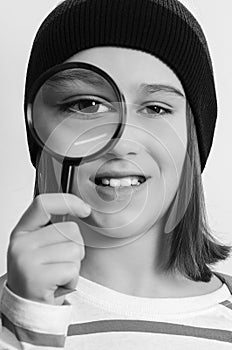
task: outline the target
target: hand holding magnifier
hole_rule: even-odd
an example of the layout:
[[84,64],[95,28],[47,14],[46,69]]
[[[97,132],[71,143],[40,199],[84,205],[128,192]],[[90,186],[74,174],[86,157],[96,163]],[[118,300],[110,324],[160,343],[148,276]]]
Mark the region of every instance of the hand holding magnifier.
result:
[[[96,66],[81,62],[76,62],[72,63],[67,63],[56,66],[44,73],[34,84],[29,96],[27,108],[27,124],[34,140],[38,148],[39,156],[43,152],[47,152],[50,156],[54,158],[62,165],[61,174],[60,192],[72,193],[72,186],[75,167],[79,166],[80,164],[92,161],[101,157],[112,149],[118,141],[122,134],[125,126],[125,120],[126,116],[125,109],[124,97],[110,76]],[[63,294],[67,294],[67,288],[64,288]],[[66,217],[64,215],[61,221],[65,221]],[[62,296],[62,288],[59,288],[61,294]]]

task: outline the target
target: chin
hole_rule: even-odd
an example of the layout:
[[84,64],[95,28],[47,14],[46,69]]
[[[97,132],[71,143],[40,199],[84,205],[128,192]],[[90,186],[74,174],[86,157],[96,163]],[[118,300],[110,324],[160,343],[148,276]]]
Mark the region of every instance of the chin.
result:
[[136,214],[133,210],[125,210],[120,213],[111,214],[107,213],[99,213],[93,210],[89,218],[84,219],[84,222],[93,230],[107,237],[116,238],[133,238],[145,233],[155,224],[157,217],[154,212],[150,212],[145,209]]

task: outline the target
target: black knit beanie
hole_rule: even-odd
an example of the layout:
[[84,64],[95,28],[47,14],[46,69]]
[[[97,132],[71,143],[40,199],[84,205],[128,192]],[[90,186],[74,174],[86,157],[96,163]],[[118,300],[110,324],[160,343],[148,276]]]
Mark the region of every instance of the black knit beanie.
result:
[[[183,4],[176,0],[66,0],[53,10],[44,21],[40,27],[33,44],[27,71],[25,94],[25,110],[32,85],[39,76],[47,70],[55,65],[62,63],[79,51],[96,46],[111,46],[131,48],[149,53],[160,59],[172,69],[181,82],[194,116],[201,162],[201,173],[204,168],[212,145],[217,113],[217,104],[212,64],[206,40],[200,25]],[[36,166],[36,155],[38,151],[38,147],[32,137],[26,123],[31,162]]]

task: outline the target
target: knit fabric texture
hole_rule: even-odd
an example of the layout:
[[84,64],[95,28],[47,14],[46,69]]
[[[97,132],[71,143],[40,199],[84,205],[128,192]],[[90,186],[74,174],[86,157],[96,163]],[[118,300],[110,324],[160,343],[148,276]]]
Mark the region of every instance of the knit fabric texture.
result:
[[[26,115],[27,103],[33,83],[48,69],[63,62],[78,52],[90,48],[100,46],[109,46],[129,48],[142,51],[157,57],[169,66],[180,80],[193,113],[196,127],[202,172],[204,168],[212,145],[217,115],[217,103],[212,64],[206,38],[199,23],[184,5],[177,0],[66,0],[52,11],[40,26],[34,41],[29,61],[26,80],[24,108]],[[26,121],[27,134],[32,164],[36,167],[36,155],[38,151],[38,147],[31,135]]]

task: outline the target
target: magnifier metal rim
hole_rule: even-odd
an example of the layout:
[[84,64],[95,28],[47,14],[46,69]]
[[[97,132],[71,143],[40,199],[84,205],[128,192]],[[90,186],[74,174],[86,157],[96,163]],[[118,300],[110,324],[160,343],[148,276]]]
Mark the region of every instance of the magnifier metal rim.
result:
[[[105,153],[106,150],[109,151],[113,148],[118,141],[122,134],[124,130],[126,122],[126,107],[124,95],[120,91],[113,79],[104,71],[98,67],[94,65],[88,63],[82,62],[67,62],[55,66],[49,69],[38,78],[33,85],[30,91],[27,104],[27,113],[26,118],[28,125],[30,131],[33,137],[36,141],[40,148],[45,150],[59,161],[68,163],[71,165],[79,164],[82,160],[85,162],[91,161],[98,158]],[[62,156],[49,148],[42,142],[35,129],[33,125],[32,115],[33,103],[37,93],[46,80],[53,75],[61,71],[78,68],[90,70],[100,75],[104,78],[109,82],[113,89],[119,102],[122,102],[122,107],[119,114],[120,116],[120,120],[118,126],[110,140],[103,148],[89,156],[76,157],[72,157]]]

